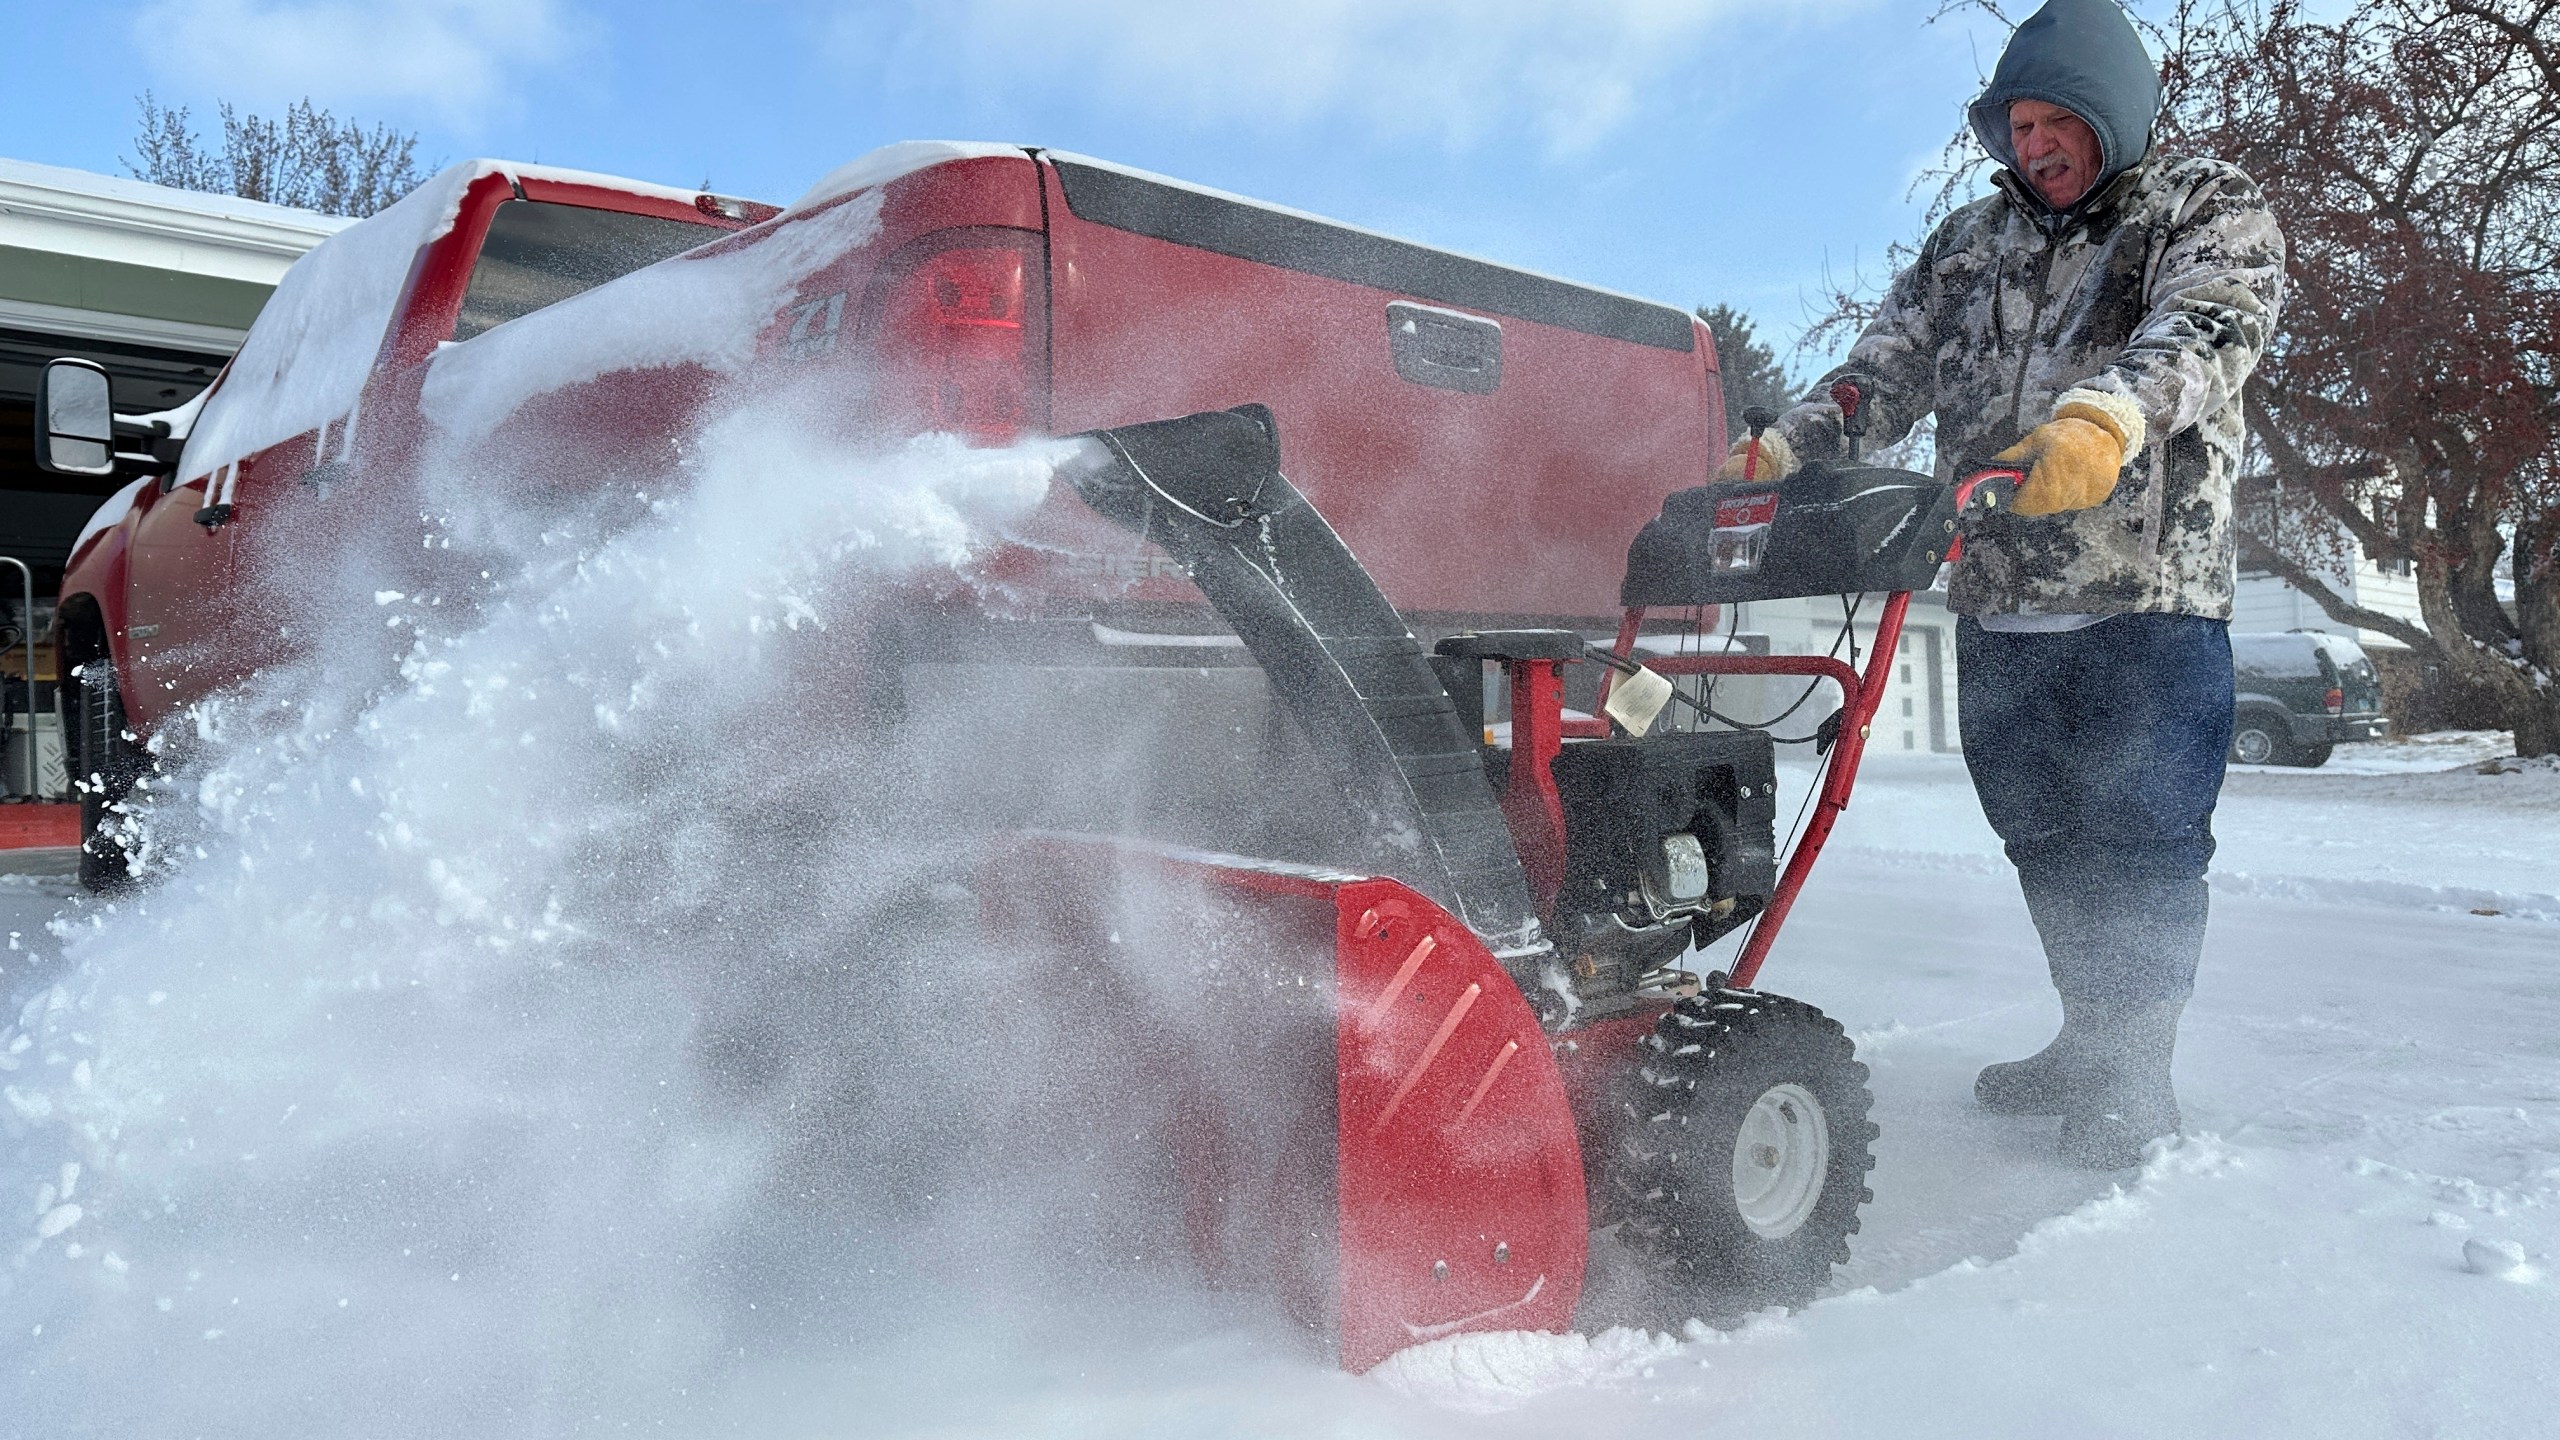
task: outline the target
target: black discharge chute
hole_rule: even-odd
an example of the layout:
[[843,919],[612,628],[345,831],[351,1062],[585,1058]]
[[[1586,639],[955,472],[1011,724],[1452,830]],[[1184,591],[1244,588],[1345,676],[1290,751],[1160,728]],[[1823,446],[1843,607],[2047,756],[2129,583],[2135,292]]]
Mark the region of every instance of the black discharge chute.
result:
[[1267,407],[1248,406],[1090,432],[1091,449],[1061,474],[1097,513],[1158,546],[1187,568],[1195,585],[1261,664],[1275,702],[1296,720],[1376,846],[1399,858],[1395,877],[1452,911],[1492,944],[1526,983],[1544,946],[1525,876],[1473,741],[1415,636],[1321,514],[1280,474],[1275,423]]

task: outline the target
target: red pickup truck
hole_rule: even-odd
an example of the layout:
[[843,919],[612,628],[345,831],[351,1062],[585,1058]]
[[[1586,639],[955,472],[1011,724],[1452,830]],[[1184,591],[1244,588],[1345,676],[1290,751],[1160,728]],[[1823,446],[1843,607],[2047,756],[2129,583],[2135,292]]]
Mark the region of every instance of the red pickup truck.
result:
[[[564,473],[606,474],[617,456],[662,455],[722,384],[818,386],[874,433],[955,432],[985,446],[1257,401],[1277,412],[1285,467],[1420,633],[1494,624],[1610,628],[1626,545],[1670,491],[1705,479],[1724,446],[1716,359],[1707,329],[1682,310],[1451,253],[1080,156],[1029,147],[913,142],[848,164],[787,209],[587,174],[480,160],[450,167],[404,201],[322,244],[288,274],[224,374],[194,404],[158,417],[104,419],[103,377],[66,360],[49,369],[39,444],[54,469],[142,475],[100,509],[71,553],[55,638],[85,683],[63,689],[74,773],[90,776],[83,846],[92,881],[114,879],[122,855],[95,838],[103,815],[146,764],[134,745],[182,708],[279,659],[293,642],[296,598],[255,563],[291,527],[413,524],[399,479],[436,443],[559,455]],[[1094,663],[1168,663],[1148,633],[1217,628],[1175,564],[1093,518],[1062,486],[1033,523],[1047,541],[1017,587],[1044,619],[1077,619]]]

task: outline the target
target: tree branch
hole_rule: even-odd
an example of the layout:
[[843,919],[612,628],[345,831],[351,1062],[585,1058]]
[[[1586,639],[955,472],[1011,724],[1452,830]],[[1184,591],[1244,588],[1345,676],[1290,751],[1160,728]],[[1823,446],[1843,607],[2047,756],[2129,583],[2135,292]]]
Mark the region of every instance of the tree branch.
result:
[[2260,537],[2242,528],[2239,533],[2243,559],[2254,568],[2266,569],[2315,600],[2326,614],[2338,622],[2386,634],[2417,650],[2443,659],[2445,651],[2430,632],[2401,618],[2352,603],[2309,568],[2288,557]]
[[2244,388],[2244,406],[2250,426],[2279,477],[2297,482],[2314,497],[2322,509],[2345,526],[2367,554],[2376,559],[2415,560],[2412,537],[2384,528],[2347,497],[2344,485],[2322,484],[2323,470],[2312,463],[2270,411],[2257,385]]

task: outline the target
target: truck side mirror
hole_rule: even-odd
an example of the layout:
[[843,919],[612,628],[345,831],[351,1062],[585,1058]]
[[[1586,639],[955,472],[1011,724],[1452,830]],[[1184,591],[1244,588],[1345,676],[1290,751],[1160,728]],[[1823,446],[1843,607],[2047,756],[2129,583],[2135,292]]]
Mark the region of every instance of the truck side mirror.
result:
[[107,477],[115,474],[114,423],[109,377],[100,365],[84,359],[60,358],[48,362],[39,375],[35,407],[38,418],[35,459],[42,470],[58,474],[87,477]]

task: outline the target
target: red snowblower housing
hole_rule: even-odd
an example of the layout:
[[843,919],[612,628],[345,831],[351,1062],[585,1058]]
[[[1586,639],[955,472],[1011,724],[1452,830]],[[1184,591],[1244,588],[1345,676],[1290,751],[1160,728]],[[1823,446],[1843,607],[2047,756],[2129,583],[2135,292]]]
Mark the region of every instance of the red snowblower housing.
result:
[[[1805,1004],[1746,987],[1848,790],[1908,598],[1952,551],[1963,506],[2000,500],[1897,470],[1812,468],[1778,485],[1704,487],[1675,494],[1635,541],[1624,589],[1629,610],[1614,652],[1563,629],[1462,633],[1426,651],[1325,520],[1280,473],[1273,417],[1253,406],[1095,432],[1065,478],[1094,512],[1163,549],[1244,643],[1361,829],[1360,866],[1252,859],[1140,842],[1045,834],[1008,847],[997,922],[1074,949],[1121,943],[1113,907],[1144,881],[1189,886],[1241,933],[1289,937],[1227,995],[1238,1013],[1306,985],[1329,998],[1331,1065],[1269,1061],[1274,1085],[1296,1076],[1295,1125],[1249,1142],[1247,1118],[1194,1112],[1173,1141],[1195,1256],[1228,1281],[1267,1284],[1355,1370],[1411,1344],[1470,1329],[1562,1329],[1574,1321],[1592,1229],[1613,1224],[1656,1279],[1649,1318],[1720,1317],[1811,1300],[1847,1253],[1871,1165],[1866,1074],[1838,1024]],[[1865,590],[1892,592],[1866,673],[1825,657],[1686,656],[1637,666],[1632,647],[1647,608]],[[1777,873],[1774,741],[1764,729],[1717,729],[1664,676],[1775,672],[1837,681],[1845,704],[1826,731],[1821,818]],[[1608,667],[1620,690],[1609,719],[1566,719],[1560,672],[1582,663]],[[1749,924],[1754,931],[1733,977],[1686,970],[1698,950]],[[1485,729],[1488,666],[1506,673],[1511,743]]]

